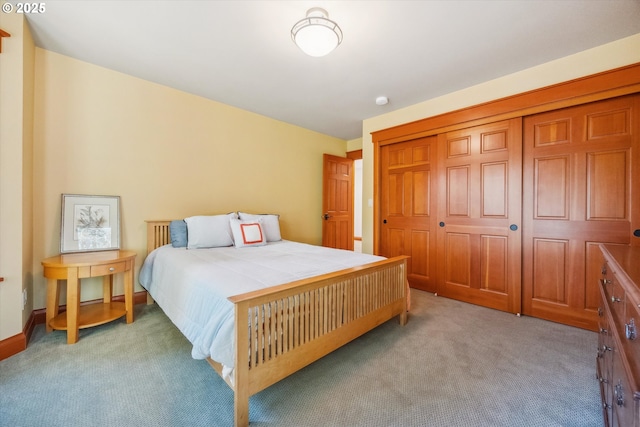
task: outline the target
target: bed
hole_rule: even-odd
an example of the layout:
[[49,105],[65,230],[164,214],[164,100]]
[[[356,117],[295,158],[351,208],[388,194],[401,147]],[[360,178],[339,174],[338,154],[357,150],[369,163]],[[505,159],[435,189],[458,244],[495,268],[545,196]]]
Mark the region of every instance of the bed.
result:
[[[186,285],[176,284],[177,295],[169,295],[153,288],[160,278],[168,275],[173,282],[182,281],[181,277],[196,276],[201,278],[215,273],[206,272],[210,265],[204,259],[206,251],[174,250],[171,244],[170,220],[147,221],[147,258],[140,273],[141,283],[148,292],[150,303],[155,300],[172,321],[194,345],[192,357],[205,358],[231,388],[234,392],[234,418],[236,426],[247,426],[249,422],[249,397],[288,376],[383,323],[397,316],[401,325],[406,324],[408,307],[408,284],[406,276],[406,256],[385,259],[378,256],[371,262],[282,283],[251,291],[243,285],[244,278],[238,279],[240,293],[227,296],[216,310],[226,312],[231,324],[193,328],[207,330],[230,330],[230,337],[223,346],[228,350],[212,355],[207,346],[188,336],[191,323],[181,318],[190,308],[179,305],[193,304],[207,307],[204,294],[199,294],[189,302],[188,292],[201,292],[202,283],[195,285],[194,291],[189,291]],[[178,270],[153,276],[149,271],[160,271],[150,264],[160,263],[159,259],[174,259],[173,253],[181,256],[194,255],[198,257],[196,274]],[[293,242],[282,241],[268,244],[258,250],[273,254],[281,251]],[[225,248],[229,256],[244,255],[250,251]],[[262,267],[239,267],[235,259],[231,263],[238,271],[259,270]],[[232,277],[223,272],[227,281]]]

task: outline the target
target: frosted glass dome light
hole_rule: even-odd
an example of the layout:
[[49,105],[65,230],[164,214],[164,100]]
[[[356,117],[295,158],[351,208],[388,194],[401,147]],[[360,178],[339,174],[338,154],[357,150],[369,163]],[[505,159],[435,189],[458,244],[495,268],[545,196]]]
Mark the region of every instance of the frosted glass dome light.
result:
[[307,11],[306,18],[299,21],[294,25],[291,31],[291,35],[292,39],[299,48],[308,55],[315,57],[321,57],[326,55],[335,49],[342,41],[343,36],[340,28],[336,23],[328,19],[328,15],[327,11],[321,8],[312,8]]

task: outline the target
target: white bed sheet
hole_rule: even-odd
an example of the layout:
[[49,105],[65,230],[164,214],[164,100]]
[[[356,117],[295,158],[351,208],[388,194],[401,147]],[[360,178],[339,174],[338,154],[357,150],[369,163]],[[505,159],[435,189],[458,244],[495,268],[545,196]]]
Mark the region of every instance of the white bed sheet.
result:
[[155,250],[145,259],[139,275],[139,282],[150,294],[170,319],[193,345],[192,358],[203,359],[209,357],[225,366],[226,370],[232,370],[234,363],[234,307],[227,297],[343,269],[382,260],[384,257],[287,241],[271,242],[265,246],[237,248],[233,247],[189,250],[165,245]]

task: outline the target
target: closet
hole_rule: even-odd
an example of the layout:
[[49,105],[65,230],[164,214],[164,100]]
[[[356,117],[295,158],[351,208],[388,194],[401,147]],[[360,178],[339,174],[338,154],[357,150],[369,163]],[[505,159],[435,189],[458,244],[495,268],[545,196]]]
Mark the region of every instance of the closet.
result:
[[597,330],[598,283],[599,272],[592,267],[600,243],[640,245],[640,217],[640,103],[640,64],[631,66],[505,99],[373,133],[374,153],[374,252],[383,256],[410,255],[409,278],[411,286],[444,296],[513,313],[521,313],[588,329]]

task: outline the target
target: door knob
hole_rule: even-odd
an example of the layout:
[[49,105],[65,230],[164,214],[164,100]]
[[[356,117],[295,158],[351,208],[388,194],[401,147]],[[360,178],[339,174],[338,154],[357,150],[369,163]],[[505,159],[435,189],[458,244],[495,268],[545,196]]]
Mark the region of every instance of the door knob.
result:
[[385,225],[387,223],[387,219],[384,219],[383,222]]
[[327,220],[332,217],[327,213],[326,212],[323,216],[324,221],[325,220]]
[[635,231],[634,229],[633,235],[636,237],[640,237],[640,229],[636,229]]

